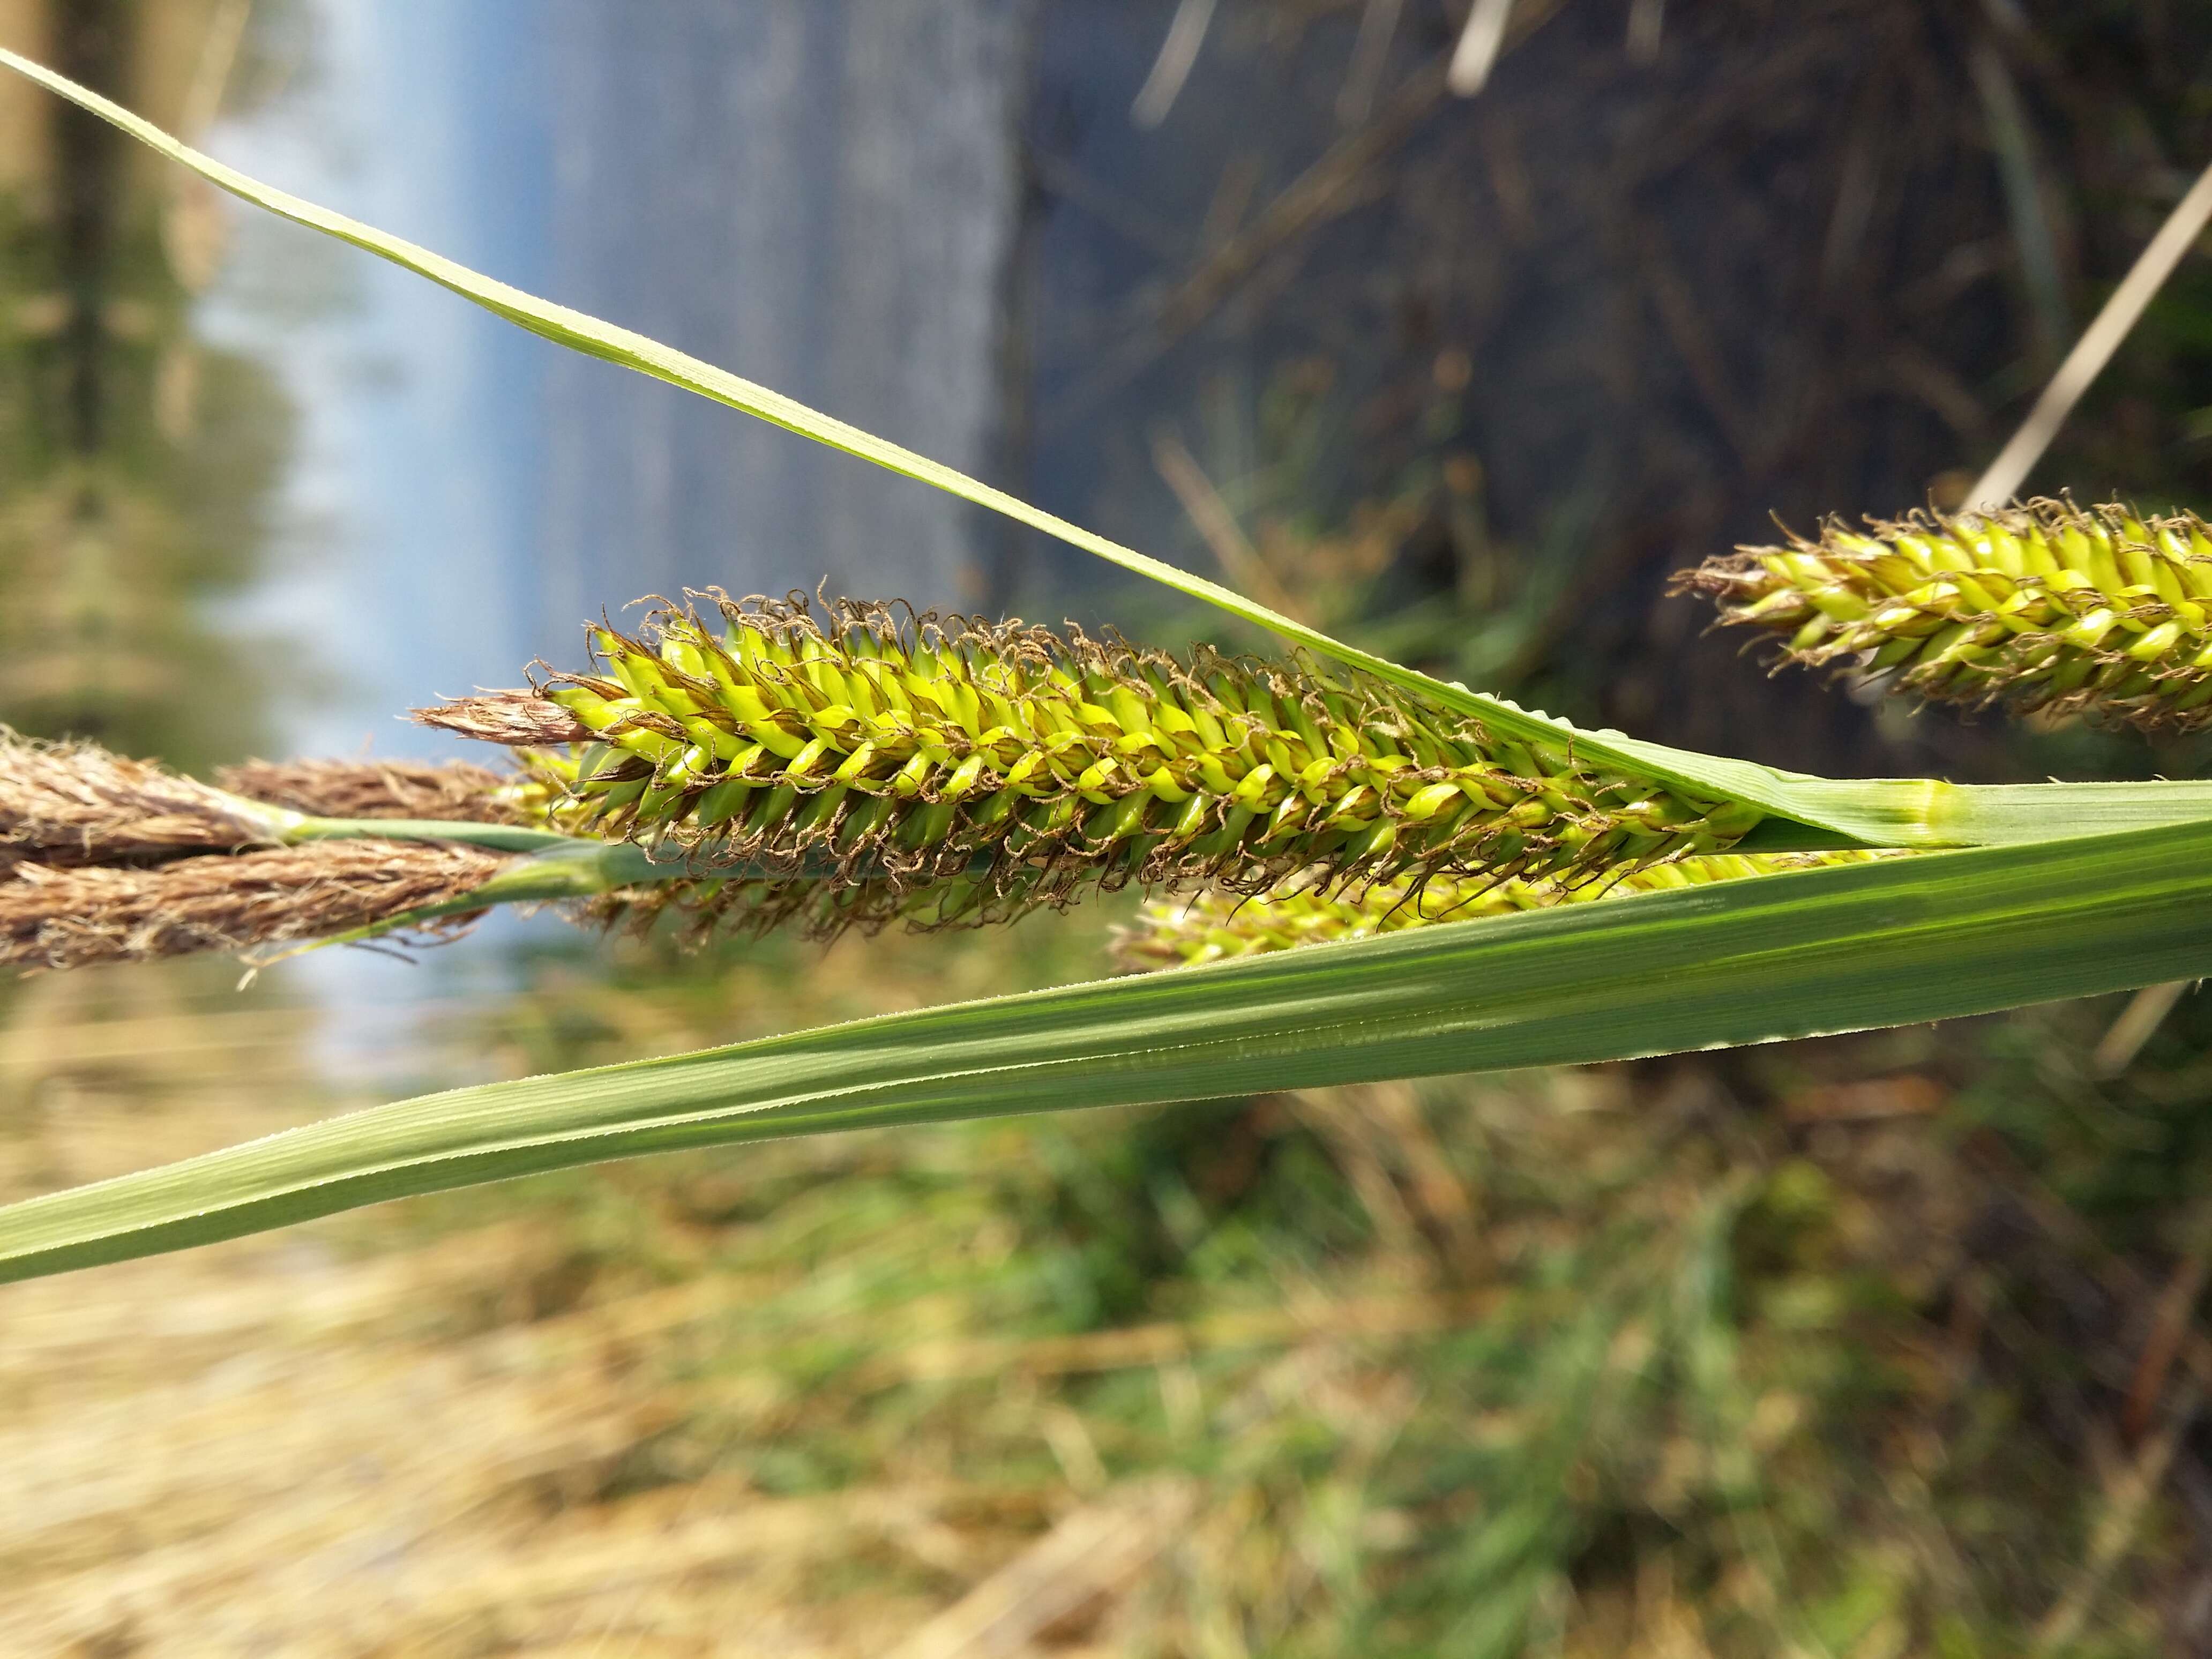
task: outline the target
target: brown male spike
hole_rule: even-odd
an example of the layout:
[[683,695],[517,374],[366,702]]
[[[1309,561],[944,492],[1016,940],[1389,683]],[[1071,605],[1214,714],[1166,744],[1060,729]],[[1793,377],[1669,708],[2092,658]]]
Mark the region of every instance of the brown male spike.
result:
[[[23,861],[0,870],[0,965],[21,969],[60,969],[310,941],[380,925],[422,908],[466,897],[508,865],[507,858],[479,848],[434,842],[357,840],[178,858],[155,866],[54,866]],[[456,914],[416,924],[413,931],[428,935],[464,929],[473,918]]]

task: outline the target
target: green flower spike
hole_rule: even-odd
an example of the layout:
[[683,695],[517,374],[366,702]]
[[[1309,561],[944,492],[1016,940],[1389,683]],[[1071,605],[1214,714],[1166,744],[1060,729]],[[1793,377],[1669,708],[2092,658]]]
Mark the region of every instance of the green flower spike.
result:
[[763,926],[793,917],[817,933],[902,919],[923,926],[999,918],[1098,885],[1206,884],[1256,893],[1310,867],[1331,885],[1415,879],[1431,874],[1565,878],[1729,847],[1759,820],[1757,809],[1687,799],[1637,778],[1579,765],[1566,749],[1524,746],[1365,679],[1200,652],[1189,663],[1119,641],[839,600],[820,622],[804,597],[737,601],[710,591],[712,623],[696,608],[655,610],[635,637],[599,627],[592,640],[604,673],[556,678],[542,689],[463,698],[420,717],[453,730],[523,745],[573,740],[570,750],[532,760],[553,822],[567,831],[641,841],[697,873],[629,902]]
[[1822,853],[1698,856],[1629,870],[1600,879],[1474,880],[1444,876],[1373,884],[1362,891],[1334,893],[1297,879],[1257,896],[1209,890],[1183,902],[1149,901],[1129,926],[1116,929],[1113,949],[1117,963],[1130,971],[1152,970],[1360,938],[1442,922],[1474,920],[1571,903],[1900,855],[1877,851]]
[[1890,677],[1893,689],[1968,705],[2003,700],[2024,712],[2097,712],[2145,727],[2195,729],[2212,723],[2212,534],[2193,514],[2143,520],[2120,505],[2080,511],[2069,501],[2043,501],[1955,518],[1917,514],[1897,523],[1871,521],[1863,533],[1831,520],[1815,542],[1795,538],[1788,547],[1747,547],[1678,576],[1674,589],[1714,599],[1726,623],[1750,625],[1786,638],[1785,659],[1813,665],[1839,664]]

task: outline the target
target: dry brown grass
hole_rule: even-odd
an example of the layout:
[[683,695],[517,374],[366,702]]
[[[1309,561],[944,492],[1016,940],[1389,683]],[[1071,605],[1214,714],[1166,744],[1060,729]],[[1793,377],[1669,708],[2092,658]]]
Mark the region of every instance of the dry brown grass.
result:
[[[574,1300],[566,1279],[576,1244],[553,1215],[478,1223],[428,1239],[394,1209],[342,1223],[0,1291],[1,1650],[10,1654],[590,1655],[866,1656],[1034,1653],[1040,1632],[1087,1631],[1141,1578],[1196,1501],[1188,1480],[1140,1479],[1079,1497],[1060,1481],[1007,1485],[951,1470],[783,1497],[716,1469],[634,1490],[623,1471],[719,1393],[673,1377],[700,1332],[799,1275],[712,1275]],[[303,1056],[314,1019],[285,1008],[210,1006],[143,969],[40,982],[0,1035],[0,1198],[106,1175],[280,1127],[327,1099]],[[942,1373],[945,1351],[924,1346],[903,1370]],[[1146,1364],[1136,1350],[1089,1357],[1097,1364]],[[1228,1334],[1277,1341],[1293,1329]]]
[[[867,1537],[915,1526],[957,1493],[842,1494],[823,1501],[765,1502],[733,1485],[601,1498],[610,1469],[667,1424],[675,1405],[651,1373],[653,1347],[732,1293],[712,1284],[538,1318],[532,1289],[557,1268],[563,1244],[552,1229],[525,1224],[471,1228],[427,1245],[393,1239],[389,1212],[349,1231],[320,1230],[9,1289],[0,1313],[0,1465],[8,1474],[0,1508],[0,1650],[10,1653],[472,1654],[495,1650],[793,1654],[880,1652],[931,1608],[887,1596],[873,1613],[849,1606],[822,1629],[775,1610],[806,1577]],[[11,1033],[5,1184],[15,1194],[268,1130],[295,1114],[254,1102],[303,1098],[296,1053],[313,1022],[280,1011],[216,1016],[237,1040],[174,1046],[193,1018],[189,1007],[136,1008],[119,1019],[79,1020],[52,998],[21,1014]]]

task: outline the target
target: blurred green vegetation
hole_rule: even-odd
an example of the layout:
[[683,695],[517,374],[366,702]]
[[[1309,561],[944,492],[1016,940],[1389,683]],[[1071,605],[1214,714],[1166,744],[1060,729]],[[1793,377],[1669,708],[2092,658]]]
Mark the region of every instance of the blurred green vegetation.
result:
[[[955,1471],[1018,1504],[1188,1480],[1191,1516],[1145,1588],[1097,1613],[1105,1650],[1140,1653],[2136,1654],[2172,1653],[2199,1607],[2190,1436],[2212,1359],[2187,1308],[2207,1266],[2205,1009],[2191,1000],[2121,1077],[2099,1078],[2087,1055],[2124,999],[1933,1028],[1681,1060],[881,1134],[636,1163],[417,1206],[411,1224],[431,1230],[556,1213],[568,1252],[532,1291],[557,1310],[699,1283],[726,1285],[708,1315],[651,1361],[688,1407],[610,1476],[609,1493],[733,1477],[765,1495],[872,1489]],[[849,943],[802,986],[800,952],[772,945],[720,954],[709,977],[647,942],[617,946],[611,974],[548,961],[532,993],[466,1032],[515,1071],[564,1068],[988,984],[1086,972],[1096,937],[1082,919],[1047,917],[1000,939]]]
[[[37,736],[80,735],[193,768],[237,758],[267,739],[267,701],[280,685],[266,641],[240,637],[222,612],[261,573],[273,536],[296,416],[270,366],[194,335],[191,302],[219,264],[227,221],[210,194],[138,163],[112,130],[73,111],[54,109],[52,142],[0,202],[0,644],[12,666],[0,686],[0,721]],[[93,84],[175,108],[226,9],[194,3],[150,14],[117,0],[51,8],[51,48]],[[148,55],[172,33],[187,52],[181,64]],[[286,26],[281,6],[266,9],[254,40]]]
[[[628,1167],[507,1195],[572,1216],[565,1293],[590,1298],[711,1271],[750,1289],[683,1354],[701,1402],[626,1478],[675,1482],[734,1468],[764,1492],[866,1486],[951,1464],[1012,1486],[1104,1491],[1172,1471],[1196,1483],[1195,1515],[1152,1583],[1087,1636],[1121,1652],[1963,1656],[2212,1654],[2212,1348],[2197,1321],[2212,1250],[2206,1190],[2212,1003],[2189,994],[2131,1050],[2121,998],[1934,1028],[1559,1075],[1471,1079],[945,1131]],[[1801,766],[1978,776],[2141,775],[2201,770],[2204,746],[1867,708],[1809,681],[1770,683],[1692,639],[1698,620],[1656,604],[1657,582],[1772,511],[1888,511],[1961,489],[2052,364],[2048,268],[2078,329],[2212,148],[2212,7],[1988,7],[1978,29],[1917,0],[1883,5],[1669,9],[1678,56],[1639,72],[1586,11],[1529,40],[1557,76],[1506,80],[1490,108],[1436,118],[1362,178],[1366,204],[1297,248],[1302,280],[1246,299],[1186,351],[1192,395],[1145,458],[1188,520],[1186,550],[1263,597],[1387,653],[1552,707]],[[2212,287],[2196,263],[2166,291],[2037,478],[2160,505],[2203,503]],[[774,992],[803,970],[776,946],[726,957],[702,1004],[684,966],[634,945],[618,978],[544,981],[501,1029],[532,1071],[635,1053],[641,1012],[683,999],[689,1034],[747,1036],[801,1012]],[[1648,141],[1695,110],[1709,142],[1663,182],[1692,209],[1636,200],[1642,156],[1559,152],[1559,128],[1618,95]],[[1510,161],[1548,210],[1635,226],[1644,254],[1593,273],[1542,236],[1483,241]],[[1531,355],[1485,264],[1514,258],[1577,288],[1563,308],[1644,320]],[[1031,943],[877,944],[814,980],[854,988],[927,950],[1091,972],[1081,917]],[[1276,32],[1231,38],[1291,84],[1361,7],[1282,4]],[[1597,429],[1527,466],[1547,394]],[[1238,165],[1237,137],[1200,132],[1192,171]],[[1150,636],[1199,625],[1138,599],[1127,624]],[[1996,80],[2027,110],[2019,125],[1990,115]],[[1315,294],[1364,283],[1333,312]]]

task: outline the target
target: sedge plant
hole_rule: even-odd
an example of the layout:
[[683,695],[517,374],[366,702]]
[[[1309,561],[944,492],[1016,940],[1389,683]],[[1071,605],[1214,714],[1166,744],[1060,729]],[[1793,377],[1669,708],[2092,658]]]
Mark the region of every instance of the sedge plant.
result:
[[[453,927],[495,902],[564,901],[610,921],[678,908],[702,927],[980,924],[1133,882],[1182,908],[1148,916],[1123,948],[1135,966],[1191,965],[402,1101],[177,1164],[0,1208],[0,1278],[21,1278],[189,1246],[383,1200],[641,1153],[872,1125],[1206,1097],[1476,1069],[1590,1061],[1933,1019],[2212,974],[2212,787],[2197,781],[1964,787],[1936,779],[1827,780],[1578,727],[1383,659],[647,337],[547,302],[226,167],[52,70],[0,51],[0,60],[245,200],[399,264],[554,342],[645,373],[1008,516],[1273,633],[1284,647],[1262,660],[1190,657],[999,622],[911,617],[876,602],[731,601],[715,593],[659,609],[635,635],[598,629],[590,671],[422,710],[422,719],[510,751],[505,769],[248,768],[204,787],[85,750],[14,744],[0,753],[1,950],[27,966]],[[1917,694],[2189,726],[2211,701],[2212,537],[2196,521],[2036,502],[2002,512],[1877,526],[1722,560],[1686,580],[1800,659],[1880,674]]]

